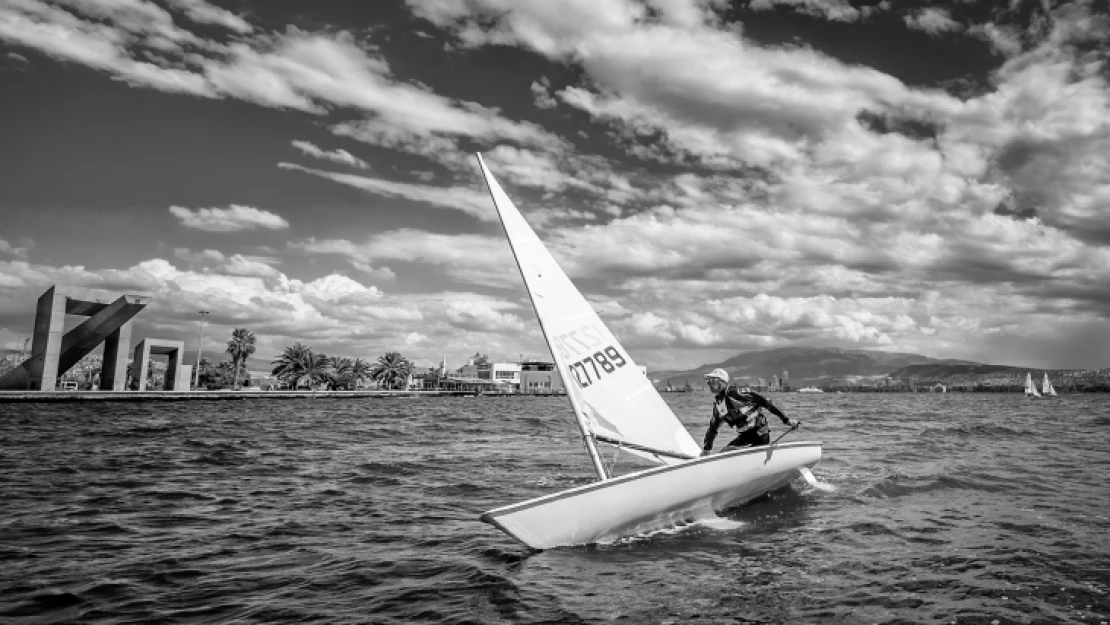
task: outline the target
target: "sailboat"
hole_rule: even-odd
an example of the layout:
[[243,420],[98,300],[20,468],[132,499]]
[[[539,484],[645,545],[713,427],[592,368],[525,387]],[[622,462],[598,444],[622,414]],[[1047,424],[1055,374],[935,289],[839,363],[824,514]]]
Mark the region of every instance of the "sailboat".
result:
[[1026,397],[1031,398],[1042,398],[1031,378],[1031,373],[1027,373],[1027,378],[1025,384],[1025,393]]
[[1044,397],[1056,397],[1057,395],[1055,390],[1048,377],[1047,373],[1045,373],[1042,384],[1042,388],[1041,392]]
[[[564,382],[584,446],[599,480],[595,482],[484,512],[480,517],[530,548],[541,549],[606,542],[712,517],[716,511],[749,501],[801,477],[814,486],[820,485],[809,470],[821,461],[821,442],[792,442],[744,449],[703,457],[699,446],[548,251],[488,169],[480,153],[478,162],[548,345]],[[661,466],[617,476],[610,475],[601,458],[598,444],[607,444],[654,462]]]

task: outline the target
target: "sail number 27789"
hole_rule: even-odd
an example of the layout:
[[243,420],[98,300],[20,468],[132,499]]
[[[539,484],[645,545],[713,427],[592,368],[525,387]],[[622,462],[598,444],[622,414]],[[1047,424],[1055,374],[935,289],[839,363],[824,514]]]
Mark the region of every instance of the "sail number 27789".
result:
[[615,347],[609,346],[579,361],[572,363],[568,367],[572,376],[580,387],[586,387],[601,379],[601,375],[611,373],[628,363]]

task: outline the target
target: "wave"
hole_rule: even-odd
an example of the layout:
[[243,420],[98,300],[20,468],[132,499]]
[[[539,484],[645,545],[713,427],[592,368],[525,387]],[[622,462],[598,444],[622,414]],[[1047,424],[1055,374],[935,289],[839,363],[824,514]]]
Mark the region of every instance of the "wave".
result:
[[991,477],[983,476],[979,479],[962,479],[946,475],[940,475],[920,477],[910,477],[896,474],[880,480],[876,483],[864,489],[860,494],[865,497],[878,498],[895,498],[924,493],[953,490],[960,490],[990,492],[1000,492],[1011,490],[1012,486],[1009,481],[1000,481]]

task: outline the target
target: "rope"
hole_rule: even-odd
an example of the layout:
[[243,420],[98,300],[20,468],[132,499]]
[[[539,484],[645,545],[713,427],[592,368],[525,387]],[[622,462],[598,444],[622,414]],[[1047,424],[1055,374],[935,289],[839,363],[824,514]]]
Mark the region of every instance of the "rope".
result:
[[609,467],[607,468],[607,472],[611,475],[613,474],[613,470],[616,464],[619,455],[623,445],[616,445],[615,452]]

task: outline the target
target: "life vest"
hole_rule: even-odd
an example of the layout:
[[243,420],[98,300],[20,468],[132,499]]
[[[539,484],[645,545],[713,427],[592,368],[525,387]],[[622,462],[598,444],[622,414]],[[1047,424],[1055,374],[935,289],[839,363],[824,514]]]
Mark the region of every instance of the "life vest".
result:
[[763,413],[762,407],[752,404],[747,405],[733,398],[731,393],[739,393],[735,386],[729,386],[723,393],[723,402],[725,410],[720,410],[721,402],[717,402],[717,409],[725,423],[737,429],[747,425],[749,420],[754,420],[753,432],[760,437],[770,435],[770,430],[767,418]]

